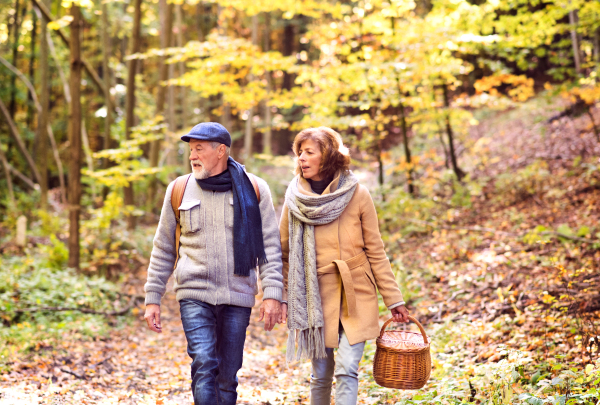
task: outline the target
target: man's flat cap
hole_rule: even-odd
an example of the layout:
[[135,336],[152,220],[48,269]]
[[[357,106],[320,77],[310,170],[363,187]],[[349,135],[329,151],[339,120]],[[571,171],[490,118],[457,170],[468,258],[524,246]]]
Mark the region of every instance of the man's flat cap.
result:
[[201,123],[193,127],[189,133],[181,137],[181,141],[190,142],[191,139],[195,139],[213,142],[218,142],[224,144],[228,147],[231,147],[231,135],[223,125],[213,122],[208,122],[204,123]]

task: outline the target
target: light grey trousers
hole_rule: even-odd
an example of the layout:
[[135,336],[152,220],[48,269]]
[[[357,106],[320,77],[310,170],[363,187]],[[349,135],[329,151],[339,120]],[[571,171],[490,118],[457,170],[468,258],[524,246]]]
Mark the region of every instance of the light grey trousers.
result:
[[334,349],[326,348],[327,358],[312,360],[312,370],[310,387],[311,389],[311,405],[330,405],[332,385],[334,374],[336,379],[335,402],[336,405],[353,405],[357,404],[358,390],[358,369],[359,363],[362,357],[365,343],[361,342],[351,346],[344,331],[340,336],[339,346],[334,360]]

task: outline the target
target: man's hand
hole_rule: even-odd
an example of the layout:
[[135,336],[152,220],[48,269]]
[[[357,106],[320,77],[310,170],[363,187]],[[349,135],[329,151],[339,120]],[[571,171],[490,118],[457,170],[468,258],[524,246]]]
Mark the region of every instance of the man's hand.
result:
[[156,304],[147,304],[146,309],[144,317],[148,325],[149,329],[160,334],[162,331],[160,320],[160,306]]
[[391,313],[393,317],[393,321],[395,322],[406,323],[410,321],[408,319],[409,313],[405,305],[402,305],[391,309]]
[[285,324],[287,320],[287,316],[288,304],[286,303],[281,303],[281,314],[278,323],[283,324]]
[[280,302],[274,299],[265,299],[260,307],[260,316],[259,321],[262,321],[264,318],[264,330],[271,331],[275,325],[280,319],[281,311],[281,307]]

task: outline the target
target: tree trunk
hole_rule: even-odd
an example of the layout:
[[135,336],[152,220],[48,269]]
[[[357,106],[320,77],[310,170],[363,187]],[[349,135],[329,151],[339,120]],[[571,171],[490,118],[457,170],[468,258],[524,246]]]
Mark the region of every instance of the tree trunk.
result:
[[[411,153],[409,145],[407,124],[406,119],[405,112],[405,108],[401,100],[399,103],[399,109],[403,142],[404,151],[406,163],[408,167],[406,172],[408,188],[408,191],[411,196],[414,196],[415,192],[413,181],[413,173]],[[401,94],[398,95],[401,97]]]
[[593,53],[594,55],[594,59],[597,64],[600,64],[600,28],[599,28],[595,31],[593,39],[594,47]]
[[580,51],[579,40],[576,29],[578,20],[577,15],[577,10],[570,10],[568,14],[569,14],[569,23],[571,26],[570,32],[572,41],[572,45],[574,58],[575,68],[578,73],[581,71],[581,55]]
[[203,29],[204,29],[205,16],[204,15],[205,10],[205,6],[203,2],[199,1],[196,6],[196,24],[198,41],[203,42],[204,42],[205,38]]
[[[32,23],[33,27],[31,31],[30,49],[29,70],[29,79],[32,83],[35,82],[34,73],[35,75],[35,60],[36,52],[35,54],[37,31],[37,15],[34,9],[31,13]],[[34,120],[35,116],[35,107],[33,104],[33,97],[31,93],[29,93],[28,98],[28,109],[26,123],[27,127],[30,127]],[[41,48],[40,53],[41,55]]]
[[71,5],[71,12],[72,20],[70,25],[71,29],[70,48],[70,82],[71,98],[69,124],[69,150],[70,154],[69,169],[69,219],[70,223],[69,230],[69,255],[68,266],[79,270],[80,262],[79,226],[81,191],[81,157],[82,153],[81,138],[81,109],[80,100],[81,70],[82,66],[80,41],[81,15],[80,8],[75,5]]
[[[294,46],[295,36],[294,27],[291,23],[291,21],[287,21],[284,30],[284,35],[283,42],[284,40],[283,48],[283,52],[282,52],[284,56],[291,56],[294,51]],[[293,77],[291,73],[284,72],[283,83],[283,88],[287,90],[291,90],[293,83]]]
[[[187,92],[185,86],[180,86],[179,91],[181,114],[179,122],[184,130],[188,125],[189,114],[187,100]],[[182,12],[182,5],[178,4],[176,7],[177,43],[177,47],[181,47],[185,46],[183,33],[184,27]],[[182,166],[185,172],[189,167],[189,148],[184,147]],[[179,76],[182,77],[185,73],[185,62],[178,62]]]
[[0,147],[0,161],[4,170],[7,183],[9,198],[10,201],[14,208],[15,204],[15,200],[12,181],[10,171],[10,167],[1,146]]
[[[132,59],[128,61],[128,68],[126,88],[126,120],[125,131],[127,140],[131,139],[131,129],[135,124],[134,108],[135,106],[135,78],[137,70],[138,59]],[[130,55],[138,53],[140,49],[141,36],[140,32],[141,20],[141,0],[135,0],[134,5],[134,16],[133,31],[131,36]],[[134,198],[133,185],[130,184],[124,188],[124,204],[130,206],[134,206]],[[136,222],[134,215],[127,215],[128,230],[135,230]]]
[[46,38],[48,34],[47,24],[48,20],[42,15],[40,19],[40,50],[39,63],[40,85],[40,103],[41,111],[38,116],[38,121],[36,149],[36,156],[38,163],[41,177],[40,182],[42,210],[47,208],[47,201],[48,181],[47,177],[48,165],[47,161],[48,141],[48,135],[50,99],[49,56],[49,46]]
[[[109,64],[109,56],[111,53],[111,43],[109,33],[109,28],[108,7],[107,2],[102,1],[102,39],[103,45],[102,49],[103,65],[104,96],[105,100],[110,100],[110,90],[112,82]],[[112,120],[112,110],[109,104],[105,102],[106,108],[106,116],[104,122],[103,150],[110,149],[111,137],[110,139]],[[103,169],[107,169],[109,165],[109,159],[104,158],[102,164]]]
[[447,150],[446,144],[443,137],[443,126],[440,122],[436,120],[436,121],[438,128],[438,133],[440,142],[442,146],[443,151],[445,160],[444,161],[444,165],[447,170],[449,167],[449,159],[450,161],[449,155],[448,148]]
[[442,87],[443,91],[444,105],[446,109],[445,119],[447,135],[448,135],[449,151],[452,167],[455,174],[458,180],[461,181],[466,174],[458,167],[456,155],[454,145],[454,139],[453,131],[451,126],[450,117],[449,100],[448,96],[447,85],[443,83]]
[[[251,106],[247,111],[247,119],[245,125],[244,148],[244,161],[248,161],[252,157],[253,149],[253,128],[254,106]],[[258,45],[258,15],[256,14],[251,17],[251,40],[253,45]],[[254,77],[251,73],[248,76],[248,84],[254,81]]]
[[[264,115],[265,129],[263,135],[263,153],[270,155],[272,154],[272,113],[271,108],[268,104],[270,100],[270,94],[272,90],[272,82],[271,71],[267,70],[265,73],[267,90],[267,96],[264,102]],[[265,19],[264,44],[263,48],[265,53],[270,51],[270,37],[271,33],[270,28],[270,12],[264,12]]]
[[0,109],[5,118],[10,130],[10,132],[20,151],[25,158],[32,172],[34,180],[39,183],[40,175],[38,170],[21,137],[14,122],[10,116],[10,112],[0,98]]
[[[172,25],[173,3],[167,3],[167,0],[159,0],[160,36],[160,47],[164,50],[170,46],[172,33]],[[168,80],[168,66],[165,62],[167,57],[161,56],[159,59],[159,82],[157,90],[156,109],[156,116],[161,115],[164,117],[165,114],[164,109],[167,87],[162,83]],[[161,140],[156,140],[151,143],[149,160],[151,167],[157,167],[159,162],[159,156]],[[154,202],[156,198],[156,194],[158,179],[154,174],[150,181],[148,192],[148,205],[147,209],[150,210],[154,207]],[[163,122],[167,121],[163,117]]]
[[[12,65],[16,67],[18,64],[18,50],[20,35],[22,20],[25,15],[27,7],[24,8],[22,17],[20,20],[19,17],[20,7],[19,0],[15,0],[15,11],[14,18],[13,31],[14,41],[12,45]],[[16,109],[16,77],[11,75],[10,84],[10,97],[9,110],[11,119],[14,121]]]

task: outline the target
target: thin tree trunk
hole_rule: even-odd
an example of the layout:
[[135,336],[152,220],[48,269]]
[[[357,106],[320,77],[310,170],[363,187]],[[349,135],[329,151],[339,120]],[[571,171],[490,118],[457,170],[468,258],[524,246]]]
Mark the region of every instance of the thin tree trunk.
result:
[[[263,135],[263,153],[268,155],[272,154],[272,113],[270,105],[269,107],[270,95],[272,88],[272,82],[271,71],[265,71],[267,96],[264,102],[264,115],[265,129]],[[264,43],[263,52],[269,52],[271,47],[270,40],[271,29],[270,17],[270,13],[265,11],[264,15],[265,19]]]
[[[126,139],[131,139],[131,129],[135,124],[134,108],[135,104],[135,78],[138,60],[132,59],[128,61],[128,68],[126,88],[126,122],[125,127]],[[134,5],[134,17],[133,30],[131,38],[130,55],[138,53],[140,49],[141,35],[140,31],[141,23],[141,0],[135,0]],[[124,202],[126,206],[134,206],[134,198],[133,185],[130,184],[124,188]],[[127,215],[128,230],[135,230],[136,222],[134,215]]]
[[203,42],[205,41],[203,29],[204,27],[205,15],[204,17],[205,6],[203,2],[199,1],[196,6],[196,25],[197,31],[198,41]]
[[[167,3],[167,0],[159,0],[159,14],[161,31],[160,32],[160,47],[164,50],[170,46],[172,33],[172,25],[173,3]],[[168,68],[165,56],[161,56],[159,60],[159,82],[157,90],[156,109],[155,116],[162,115],[164,118],[164,107],[167,89],[167,87],[162,83],[168,81]],[[161,140],[156,140],[151,143],[149,160],[151,167],[157,167],[159,162],[159,155]],[[154,175],[150,181],[148,192],[148,205],[147,209],[151,210],[154,205],[156,197],[158,178]]]
[[579,40],[576,29],[577,25],[577,10],[570,10],[568,14],[569,14],[569,23],[571,27],[570,31],[572,42],[573,53],[576,72],[581,72],[581,55],[580,51]]
[[411,153],[409,145],[407,124],[406,119],[405,112],[405,108],[401,100],[399,103],[399,110],[400,114],[401,126],[405,159],[408,167],[406,172],[408,188],[408,191],[411,196],[414,196],[415,192],[414,186],[413,173]]
[[[230,133],[233,129],[231,125],[231,110],[230,105],[226,102],[223,94],[221,93],[220,97],[220,101],[222,106],[222,110],[221,123]],[[219,4],[217,7],[217,14],[218,28],[219,35],[224,36],[226,35],[227,31],[226,19],[222,17],[222,9],[223,7]]]
[[599,28],[595,31],[593,39],[594,48],[593,52],[594,56],[594,59],[597,64],[600,64],[600,28]]
[[67,104],[71,104],[71,92],[68,85],[68,81],[66,75],[58,58],[54,45],[53,41],[49,32],[48,32],[46,36],[51,56],[54,61],[56,67],[59,74],[60,79],[63,85],[63,89],[65,97]]
[[48,166],[47,158],[48,142],[49,110],[50,105],[49,100],[50,85],[49,74],[49,46],[46,38],[48,34],[47,25],[48,21],[43,15],[40,19],[40,54],[39,58],[40,90],[40,111],[38,115],[38,121],[36,149],[36,157],[38,162],[41,178],[40,184],[42,209],[46,210],[47,204],[48,180],[47,176]]
[[[182,128],[186,128],[188,124],[189,114],[187,100],[187,92],[185,86],[180,86],[179,91],[181,114],[180,121]],[[177,43],[177,47],[184,47],[184,41],[183,30],[184,28],[182,12],[182,5],[177,3],[176,7]],[[189,168],[189,148],[184,148],[183,159],[182,164],[184,171]],[[185,62],[178,62],[179,76],[182,77],[185,73]]]
[[14,194],[12,181],[10,173],[10,167],[0,144],[0,160],[2,164],[4,171],[8,189],[9,197],[10,201],[14,208],[15,203],[15,199]]
[[[111,43],[109,33],[108,7],[107,2],[102,1],[102,34],[103,50],[102,48],[103,64],[104,96],[105,100],[110,100],[110,90],[112,82],[111,77],[109,63],[109,56],[111,53]],[[106,116],[104,122],[103,150],[110,149],[112,117],[112,111],[107,102],[106,105]],[[102,164],[103,169],[107,169],[109,165],[109,159],[104,158]]]
[[449,149],[452,167],[455,174],[460,182],[465,175],[465,174],[458,166],[457,159],[454,146],[454,137],[453,132],[450,121],[450,116],[449,101],[447,89],[447,84],[442,84],[444,103],[446,110],[445,118],[446,128],[447,133],[448,137]]
[[69,248],[69,255],[68,266],[79,270],[80,262],[79,222],[80,214],[81,186],[81,156],[82,152],[81,141],[81,109],[80,100],[81,70],[82,66],[80,38],[81,20],[81,15],[80,8],[73,4],[70,11],[72,19],[70,26],[71,37],[70,42],[70,85],[71,95],[69,127],[70,158],[69,165],[69,223],[70,221],[68,242]]
[[444,164],[445,168],[449,168],[449,162],[450,158],[449,157],[449,153],[445,142],[443,136],[443,125],[439,123],[440,122],[436,120],[436,122],[438,126],[438,132],[440,143],[441,143],[445,159]]
[[[82,144],[88,169],[91,172],[95,171],[94,170],[93,157],[85,124],[85,120],[82,120],[81,127],[82,140]],[[93,183],[91,184],[92,196],[92,200],[95,201],[96,199],[96,193],[95,184]]]
[[600,144],[600,132],[597,127],[595,122],[594,117],[591,110],[593,106],[589,106],[587,110],[587,113],[591,121],[593,130],[597,140]]
[[[19,0],[15,0],[15,12],[14,17],[13,32],[14,40],[12,46],[12,65],[16,67],[18,64],[18,49],[20,36],[21,26],[23,18],[19,19],[20,5]],[[10,97],[9,110],[11,119],[14,121],[16,109],[16,77],[11,76],[10,83]],[[26,6],[23,11],[23,16],[24,18],[26,10]]]
[[[35,72],[35,52],[37,36],[37,15],[35,11],[36,10],[32,10],[32,23],[33,27],[31,31],[30,49],[29,70],[29,80],[33,83],[35,80],[34,76]],[[31,93],[29,93],[28,98],[28,109],[26,123],[27,127],[30,127],[33,122],[35,118],[35,107],[33,104],[33,99]],[[41,55],[41,48],[40,53]]]
[[7,108],[0,98],[0,109],[5,118],[10,130],[10,132],[20,151],[25,158],[32,172],[34,180],[39,183],[40,175],[32,157],[29,153],[20,135],[14,122],[11,117],[9,112]]
[[[247,111],[247,119],[245,125],[244,150],[244,162],[250,159],[252,155],[253,151],[253,128],[254,106],[251,106]],[[251,40],[254,45],[258,45],[258,15],[256,14],[251,17],[252,22],[251,25]],[[248,84],[254,81],[254,77],[251,73],[248,76]]]

